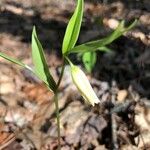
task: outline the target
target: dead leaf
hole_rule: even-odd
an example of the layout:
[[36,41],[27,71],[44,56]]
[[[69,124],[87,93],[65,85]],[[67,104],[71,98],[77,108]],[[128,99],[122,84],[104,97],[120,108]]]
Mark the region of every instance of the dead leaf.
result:
[[122,102],[120,103],[124,102],[128,94],[127,90],[119,90],[117,94],[117,98],[118,102]]

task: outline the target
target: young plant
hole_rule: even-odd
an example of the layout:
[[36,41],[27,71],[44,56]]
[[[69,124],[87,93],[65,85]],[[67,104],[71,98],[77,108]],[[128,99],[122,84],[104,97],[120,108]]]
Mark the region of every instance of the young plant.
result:
[[57,94],[58,94],[58,89],[62,79],[66,63],[67,61],[70,65],[71,69],[71,74],[73,82],[85,100],[87,102],[93,106],[98,103],[100,102],[100,101],[96,95],[83,71],[78,67],[73,64],[69,58],[69,54],[74,53],[82,53],[86,59],[88,59],[90,64],[89,71],[91,71],[91,69],[94,65],[96,61],[96,56],[95,52],[101,50],[107,50],[106,46],[122,35],[125,32],[131,29],[136,23],[136,21],[135,21],[130,25],[127,27],[124,26],[124,21],[122,21],[114,32],[110,35],[105,38],[95,41],[93,41],[81,44],[82,45],[75,46],[80,32],[81,24],[83,16],[83,12],[84,0],[78,0],[76,8],[67,26],[62,45],[62,49],[63,61],[61,73],[58,81],[56,82],[51,74],[51,73],[46,62],[42,46],[38,38],[35,27],[33,27],[32,36],[32,60],[34,65],[33,69],[29,67],[29,66],[18,60],[10,57],[0,52],[0,56],[16,64],[20,65],[20,66],[29,70],[34,73],[37,77],[43,81],[48,88],[49,90],[53,91],[54,95],[54,100],[56,108],[56,112],[58,137],[58,149],[60,149],[61,148],[60,143],[60,125],[59,110],[59,106]]

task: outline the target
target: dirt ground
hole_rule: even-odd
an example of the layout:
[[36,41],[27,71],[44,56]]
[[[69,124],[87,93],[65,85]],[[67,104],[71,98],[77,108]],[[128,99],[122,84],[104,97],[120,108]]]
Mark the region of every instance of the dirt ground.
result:
[[[150,150],[150,0],[119,0],[121,1],[113,0],[85,0],[84,16],[78,44],[87,41],[104,37],[113,31],[119,21],[124,19],[127,23],[131,22],[135,19],[139,20],[136,27],[108,46],[112,49],[111,53],[98,52],[98,60],[92,74],[88,76],[93,87],[101,101],[101,104],[92,107],[84,103],[82,98],[72,83],[70,75],[68,72],[69,66],[66,67],[63,79],[60,88],[59,99],[61,131],[61,150]],[[31,73],[1,58],[0,59],[0,150],[30,150],[34,149],[43,150],[53,150],[57,149],[57,131],[55,115],[55,106],[53,102],[53,93],[49,92],[43,83]],[[43,46],[50,70],[57,81],[60,74],[62,60],[61,55],[61,46],[67,23],[75,7],[75,0],[69,0],[0,0],[0,51],[20,60],[33,67],[31,56],[31,36],[33,25],[37,27],[39,38]],[[74,63],[83,66],[83,64],[74,56],[70,56]]]

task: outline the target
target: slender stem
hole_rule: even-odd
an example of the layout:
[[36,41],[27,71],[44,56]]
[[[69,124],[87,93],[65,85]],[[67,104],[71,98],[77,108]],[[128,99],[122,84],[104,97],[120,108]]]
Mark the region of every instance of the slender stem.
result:
[[54,93],[55,95],[54,94],[54,99],[56,110],[57,125],[58,139],[58,150],[62,149],[61,148],[61,142],[60,127],[60,115],[59,110],[58,95],[58,90],[60,83],[61,83],[64,72],[65,66],[65,61],[63,58],[63,63],[60,76],[56,86],[56,89]]
[[59,110],[58,97],[57,93],[56,91],[54,98],[55,105],[56,109],[56,113],[57,123],[57,127],[58,141],[58,150],[62,149],[61,148],[61,144],[60,139],[61,141],[60,130],[60,117]]
[[70,65],[71,66],[75,66],[73,64],[68,57],[65,57],[65,58],[68,62]]
[[65,65],[65,59],[63,59],[63,63],[60,76],[58,81],[57,84],[56,88],[57,86],[57,91],[58,89],[60,84],[64,73]]

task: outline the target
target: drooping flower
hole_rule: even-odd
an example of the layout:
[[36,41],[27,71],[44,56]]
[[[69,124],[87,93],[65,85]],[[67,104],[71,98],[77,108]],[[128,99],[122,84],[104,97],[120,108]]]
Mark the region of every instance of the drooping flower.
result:
[[100,101],[94,91],[88,79],[82,70],[78,67],[74,65],[71,65],[71,73],[73,82],[78,89],[81,94],[85,100],[89,103],[94,106],[96,104],[100,102]]

